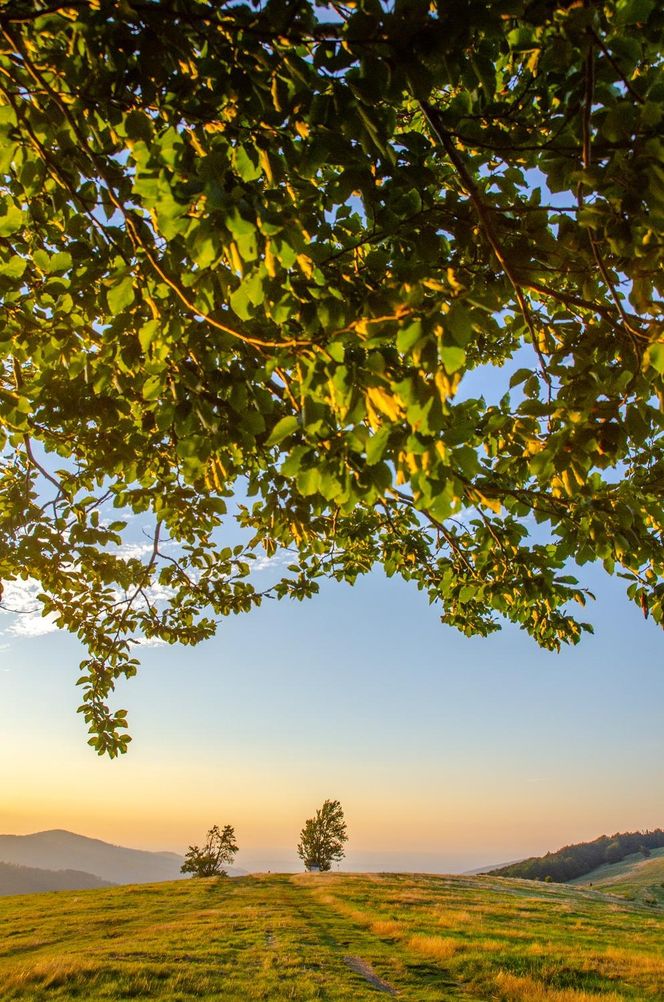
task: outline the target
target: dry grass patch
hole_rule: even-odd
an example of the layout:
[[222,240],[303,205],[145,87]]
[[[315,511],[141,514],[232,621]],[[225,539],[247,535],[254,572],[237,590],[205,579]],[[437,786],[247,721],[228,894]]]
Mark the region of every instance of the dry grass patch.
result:
[[495,976],[495,984],[499,993],[498,998],[505,1002],[597,1002],[600,997],[602,1002],[624,1002],[624,996],[613,992],[599,996],[595,993],[590,993],[583,990],[568,988],[553,988],[526,976],[517,976],[510,973],[501,971]]
[[447,927],[454,927],[472,922],[476,918],[467,910],[457,910],[452,908],[450,909],[439,909],[436,914],[436,919],[439,925]]
[[401,935],[403,928],[399,922],[392,920],[378,920],[371,923],[371,931],[376,935],[380,937],[397,938]]
[[25,992],[30,988],[52,989],[68,985],[79,987],[83,984],[88,984],[99,975],[99,966],[92,963],[76,959],[55,958],[51,960],[44,960],[28,967],[22,967],[3,976],[2,987],[3,992],[21,991]]
[[604,952],[594,954],[593,959],[599,967],[607,971],[612,975],[628,976],[649,975],[664,979],[664,957],[625,948],[613,947],[608,947]]
[[408,945],[414,951],[426,957],[438,960],[449,960],[454,956],[458,948],[458,944],[453,939],[434,935],[417,934],[409,938]]

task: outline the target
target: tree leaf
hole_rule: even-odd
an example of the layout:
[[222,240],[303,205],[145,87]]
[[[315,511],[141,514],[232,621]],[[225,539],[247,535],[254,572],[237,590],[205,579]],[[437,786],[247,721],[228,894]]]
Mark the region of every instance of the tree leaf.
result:
[[290,415],[279,420],[272,430],[266,442],[266,446],[272,446],[278,444],[296,431],[299,426],[299,421],[297,417]]

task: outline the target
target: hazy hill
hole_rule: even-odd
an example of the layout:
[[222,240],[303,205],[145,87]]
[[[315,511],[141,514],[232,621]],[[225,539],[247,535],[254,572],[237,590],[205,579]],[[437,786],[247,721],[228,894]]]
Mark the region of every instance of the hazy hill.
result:
[[521,860],[512,860],[507,862],[497,863],[474,868],[463,872],[463,875],[468,876],[476,876],[494,873],[496,871],[509,866],[514,866],[521,862]]
[[0,1001],[108,1002],[112,999],[149,998],[153,1002],[195,999],[205,1002],[276,1002],[324,999],[328,1002],[370,1002],[391,996],[421,1002],[470,999],[511,1002],[642,1002],[664,998],[664,909],[639,905],[582,888],[502,878],[399,874],[261,875],[226,881],[203,880],[0,899]]
[[0,861],[26,866],[50,870],[75,870],[84,872],[111,883],[144,883],[180,879],[181,855],[169,852],[153,852],[122,847],[62,830],[50,830],[27,835],[0,835]]
[[62,870],[52,870],[21,866],[15,864],[0,862],[0,895],[11,895],[60,890],[91,889],[112,886],[112,884],[92,874],[70,869]]

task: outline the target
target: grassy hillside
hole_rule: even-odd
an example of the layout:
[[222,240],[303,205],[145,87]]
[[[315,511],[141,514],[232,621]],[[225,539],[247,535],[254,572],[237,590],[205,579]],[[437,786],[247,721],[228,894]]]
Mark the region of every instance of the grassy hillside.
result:
[[231,880],[204,880],[0,899],[0,999],[38,1002],[75,999],[115,1002],[144,998],[160,1002],[274,1000],[361,1002],[392,994],[413,1002],[441,1002],[446,999],[510,1002],[612,1002],[664,998],[664,909],[638,906],[583,889],[485,877],[329,874],[256,876]]
[[571,883],[580,886],[591,885],[596,888],[647,905],[664,905],[664,848],[652,852],[650,857],[646,858],[641,854],[634,854],[615,864],[602,866]]

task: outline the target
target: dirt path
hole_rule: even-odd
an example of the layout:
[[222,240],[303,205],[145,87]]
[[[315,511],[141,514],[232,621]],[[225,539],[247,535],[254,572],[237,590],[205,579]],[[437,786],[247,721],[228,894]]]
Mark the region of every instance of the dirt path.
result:
[[[379,975],[373,965],[384,968],[386,975],[390,976],[390,965],[380,938],[349,916],[319,895],[321,885],[313,881],[304,882],[295,878],[290,882],[291,910],[296,913],[322,946],[330,950],[340,964],[359,977],[376,992],[405,999],[436,999],[436,1002],[447,1002],[462,997],[460,986],[450,977],[448,972],[414,958],[412,962],[408,957],[397,977],[398,987]],[[424,983],[427,989],[424,995],[417,993]],[[359,997],[359,985],[356,981],[356,991]]]
[[370,964],[358,957],[346,956],[343,961],[349,969],[360,975],[378,990],[392,996],[397,996],[398,992],[395,988],[378,976],[374,971]]

